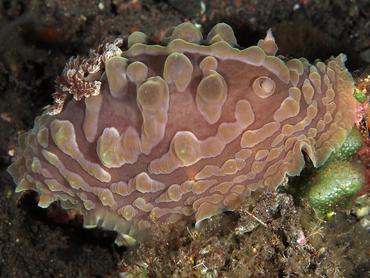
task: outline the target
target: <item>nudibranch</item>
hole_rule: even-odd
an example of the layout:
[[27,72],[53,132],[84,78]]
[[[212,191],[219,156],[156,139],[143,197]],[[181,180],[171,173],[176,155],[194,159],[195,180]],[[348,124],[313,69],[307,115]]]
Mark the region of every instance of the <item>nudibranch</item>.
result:
[[241,50],[231,27],[223,23],[215,25],[205,39],[192,23],[183,23],[168,31],[161,45],[149,44],[146,34],[138,32],[99,47],[84,58],[71,58],[57,81],[54,104],[37,117],[33,128],[19,137],[18,157],[8,169],[17,185],[16,192],[31,190],[39,193],[39,207],[48,207],[52,202],[59,201],[62,207],[76,211],[84,216],[84,227],[100,227],[118,232],[117,243],[122,244],[146,236],[155,223],[175,223],[187,217],[194,217],[196,223],[227,210],[236,210],[247,194],[256,189],[273,190],[288,176],[299,175],[305,163],[304,154],[310,159],[315,167],[322,165],[333,151],[341,145],[354,123],[355,100],[352,96],[354,81],[344,65],[345,55],[340,55],[325,62],[317,61],[312,65],[305,58],[291,59],[276,56],[277,47],[271,31],[256,45]]

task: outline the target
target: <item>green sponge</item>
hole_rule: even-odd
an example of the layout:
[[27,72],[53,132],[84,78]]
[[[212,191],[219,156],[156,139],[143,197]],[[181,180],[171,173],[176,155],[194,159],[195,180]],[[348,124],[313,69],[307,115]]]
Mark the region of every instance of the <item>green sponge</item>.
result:
[[350,158],[350,157],[358,151],[362,144],[362,137],[360,131],[356,128],[354,126],[350,132],[347,137],[345,141],[340,148],[334,151],[329,159],[346,160]]
[[335,160],[328,163],[317,172],[310,183],[310,188],[308,194],[309,203],[316,213],[319,218],[325,218],[329,215],[334,212],[336,207],[347,208],[351,205],[353,195],[360,190],[365,180],[363,169],[361,165],[345,161]]

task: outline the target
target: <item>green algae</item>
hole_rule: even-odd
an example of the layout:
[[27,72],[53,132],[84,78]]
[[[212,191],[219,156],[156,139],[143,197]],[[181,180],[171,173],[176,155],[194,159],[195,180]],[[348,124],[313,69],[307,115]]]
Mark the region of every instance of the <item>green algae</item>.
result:
[[360,190],[365,180],[363,168],[361,165],[346,161],[334,160],[323,166],[314,176],[310,183],[310,187],[308,193],[308,199],[311,206],[314,210],[317,216],[322,219],[328,218],[328,216],[337,208],[343,208],[347,209],[351,207],[353,195]]
[[356,88],[353,94],[354,97],[358,102],[363,103],[367,100],[366,91],[362,90]]

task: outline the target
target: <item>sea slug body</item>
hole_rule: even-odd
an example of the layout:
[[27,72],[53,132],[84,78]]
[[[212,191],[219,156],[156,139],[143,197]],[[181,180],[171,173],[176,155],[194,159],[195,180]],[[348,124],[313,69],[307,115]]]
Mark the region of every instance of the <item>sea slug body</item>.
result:
[[84,227],[101,227],[118,232],[117,243],[122,245],[134,238],[143,238],[153,223],[176,222],[185,217],[194,217],[197,222],[226,210],[235,210],[247,194],[256,189],[273,190],[282,182],[286,175],[298,175],[304,166],[303,151],[316,167],[322,165],[334,150],[341,145],[354,123],[355,100],[352,96],[354,82],[344,65],[346,57],[342,54],[325,62],[318,61],[311,65],[306,59],[286,59],[275,56],[277,48],[271,32],[255,46],[244,49],[239,48],[231,27],[223,23],[217,24],[204,39],[200,31],[190,23],[182,23],[167,33],[162,45],[149,45],[145,34],[138,32],[131,34],[127,40],[120,39],[100,47],[86,58],[72,58],[67,64],[62,75],[57,80],[54,105],[36,119],[33,129],[20,136],[17,160],[8,168],[17,186],[16,191],[33,190],[39,192],[39,206],[46,207],[58,200],[63,208],[75,210],[84,216]]

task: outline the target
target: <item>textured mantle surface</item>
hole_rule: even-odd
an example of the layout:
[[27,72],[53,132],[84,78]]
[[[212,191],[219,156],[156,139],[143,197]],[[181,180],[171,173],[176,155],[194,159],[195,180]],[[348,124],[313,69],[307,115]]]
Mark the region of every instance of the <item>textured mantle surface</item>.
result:
[[223,211],[236,209],[246,194],[257,188],[272,190],[281,183],[286,175],[298,175],[304,166],[303,151],[307,154],[315,166],[320,166],[335,148],[341,144],[354,122],[354,106],[352,78],[344,66],[345,55],[311,65],[304,59],[283,60],[275,56],[277,49],[271,32],[255,46],[240,50],[231,28],[225,24],[217,24],[204,39],[198,29],[189,23],[184,23],[169,31],[163,41],[163,45],[148,45],[146,35],[137,31],[124,40],[119,39],[94,51],[86,58],[72,58],[58,80],[54,105],[36,119],[34,128],[19,138],[19,157],[9,169],[18,186],[17,191],[34,190],[40,193],[39,206],[46,207],[57,199],[64,208],[72,208],[83,215],[86,228],[100,226],[120,233],[116,243],[123,243],[133,237],[141,237],[153,222],[176,222],[185,216],[194,216],[197,222]]

